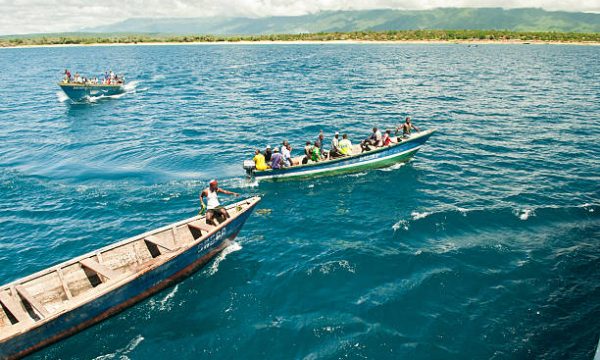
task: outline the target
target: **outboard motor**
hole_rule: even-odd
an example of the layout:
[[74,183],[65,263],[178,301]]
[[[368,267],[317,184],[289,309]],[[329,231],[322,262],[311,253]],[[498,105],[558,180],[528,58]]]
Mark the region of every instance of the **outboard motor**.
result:
[[253,160],[244,160],[243,162],[243,166],[245,170],[248,177],[252,179],[253,175],[255,168],[255,164]]

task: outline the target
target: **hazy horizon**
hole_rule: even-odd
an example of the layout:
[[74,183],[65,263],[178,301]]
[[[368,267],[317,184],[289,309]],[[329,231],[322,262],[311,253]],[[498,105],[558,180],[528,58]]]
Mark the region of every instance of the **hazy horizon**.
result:
[[579,1],[568,0],[556,1],[532,0],[517,1],[511,0],[507,1],[487,0],[482,1],[468,0],[452,0],[448,1],[436,0],[419,1],[409,0],[310,0],[302,2],[293,2],[277,0],[228,0],[217,3],[206,0],[197,1],[191,0],[141,0],[133,2],[125,2],[109,0],[88,7],[83,0],[74,0],[67,2],[52,0],[42,3],[36,0],[24,0],[17,2],[13,0],[0,0],[0,35],[35,34],[67,32],[75,32],[86,28],[108,25],[132,18],[181,18],[244,17],[257,18],[273,16],[296,16],[317,13],[321,11],[386,9],[393,10],[426,10],[438,8],[500,8],[507,9],[530,8],[539,8],[549,11],[558,11],[600,13],[600,2],[587,0]]

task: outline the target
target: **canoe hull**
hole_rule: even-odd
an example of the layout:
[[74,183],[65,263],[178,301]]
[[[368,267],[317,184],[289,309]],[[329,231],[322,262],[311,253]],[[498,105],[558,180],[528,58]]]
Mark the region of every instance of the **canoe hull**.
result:
[[0,359],[17,359],[74,334],[119,312],[179,281],[195,272],[227,246],[227,241],[235,238],[252,212],[255,204],[242,214],[241,214],[225,227],[198,244],[192,247],[158,267],[139,274],[134,280],[125,283],[121,286],[91,301],[29,331],[14,337],[0,345]]
[[87,100],[91,98],[106,96],[111,96],[121,94],[125,92],[124,86],[120,85],[94,85],[72,84],[59,84],[64,93],[72,100],[77,102]]
[[326,176],[357,172],[372,169],[387,167],[397,163],[406,162],[412,158],[435,131],[436,130],[430,130],[419,136],[405,141],[397,145],[378,149],[374,151],[364,153],[353,157],[337,159],[303,166],[297,166],[289,168],[255,172],[253,175],[256,180],[290,180],[321,176]]

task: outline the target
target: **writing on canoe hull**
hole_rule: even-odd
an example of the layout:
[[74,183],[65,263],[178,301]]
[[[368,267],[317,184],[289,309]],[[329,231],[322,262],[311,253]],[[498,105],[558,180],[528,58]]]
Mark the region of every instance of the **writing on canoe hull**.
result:
[[225,229],[221,229],[208,239],[200,243],[197,248],[197,253],[201,253],[206,251],[211,248],[217,243],[221,241],[226,235],[226,233]]

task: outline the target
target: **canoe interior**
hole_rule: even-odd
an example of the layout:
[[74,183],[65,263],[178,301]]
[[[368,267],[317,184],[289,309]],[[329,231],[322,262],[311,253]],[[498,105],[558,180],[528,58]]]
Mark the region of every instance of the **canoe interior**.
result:
[[[0,342],[17,333],[25,332],[29,328],[76,307],[107,292],[114,285],[135,277],[139,273],[158,266],[192,246],[197,245],[210,235],[224,227],[228,221],[216,226],[206,224],[205,216],[197,216],[190,219],[128,239],[66,262],[6,285],[0,287]],[[251,198],[226,207],[232,220],[257,202],[257,198]]]

